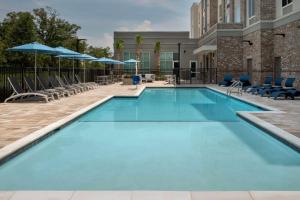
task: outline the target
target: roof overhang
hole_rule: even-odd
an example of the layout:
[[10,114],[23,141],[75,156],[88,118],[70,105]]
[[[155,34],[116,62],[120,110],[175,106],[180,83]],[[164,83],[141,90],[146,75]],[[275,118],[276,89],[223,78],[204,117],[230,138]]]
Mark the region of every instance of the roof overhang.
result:
[[207,53],[212,52],[217,50],[217,46],[215,45],[204,45],[200,47],[201,48],[196,49],[193,51],[194,55],[201,53]]

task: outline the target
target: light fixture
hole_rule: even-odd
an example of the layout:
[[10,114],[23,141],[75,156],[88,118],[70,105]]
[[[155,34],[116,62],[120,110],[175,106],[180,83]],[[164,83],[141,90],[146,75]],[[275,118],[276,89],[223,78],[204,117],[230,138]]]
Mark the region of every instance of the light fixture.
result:
[[278,36],[286,37],[286,34],[282,33],[276,33],[273,35]]
[[241,42],[247,43],[251,46],[254,44],[249,40],[244,40]]

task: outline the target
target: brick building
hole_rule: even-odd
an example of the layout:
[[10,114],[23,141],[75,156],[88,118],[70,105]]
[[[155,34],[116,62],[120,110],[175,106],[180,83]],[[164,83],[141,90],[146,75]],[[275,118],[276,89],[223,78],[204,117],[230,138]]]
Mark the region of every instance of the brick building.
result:
[[[193,13],[198,8],[197,22],[198,26],[193,25],[192,29],[197,29],[191,31],[198,34],[192,34],[198,41],[198,48],[193,51],[197,57],[199,69],[205,69],[204,81],[213,83],[221,80],[226,73],[232,73],[237,77],[243,73],[248,73],[253,82],[262,82],[265,75],[281,76],[285,77],[289,76],[293,76],[300,80],[300,0],[202,0],[193,5]],[[299,86],[299,80],[295,83]],[[217,74],[213,74],[217,70]]]

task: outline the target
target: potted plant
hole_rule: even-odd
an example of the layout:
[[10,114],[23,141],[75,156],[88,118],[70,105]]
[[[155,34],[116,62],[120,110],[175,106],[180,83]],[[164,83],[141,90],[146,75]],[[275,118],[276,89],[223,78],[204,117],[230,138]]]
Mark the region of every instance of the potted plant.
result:
[[132,76],[128,74],[124,74],[122,78],[122,84],[125,85],[132,85]]

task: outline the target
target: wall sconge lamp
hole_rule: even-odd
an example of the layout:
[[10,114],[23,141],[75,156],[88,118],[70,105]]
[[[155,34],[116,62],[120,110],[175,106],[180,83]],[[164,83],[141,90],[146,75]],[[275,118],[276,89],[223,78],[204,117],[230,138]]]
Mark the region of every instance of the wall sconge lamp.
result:
[[273,35],[278,36],[286,37],[286,34],[282,33],[276,33]]
[[254,44],[249,40],[244,40],[241,42],[247,43],[251,46]]

